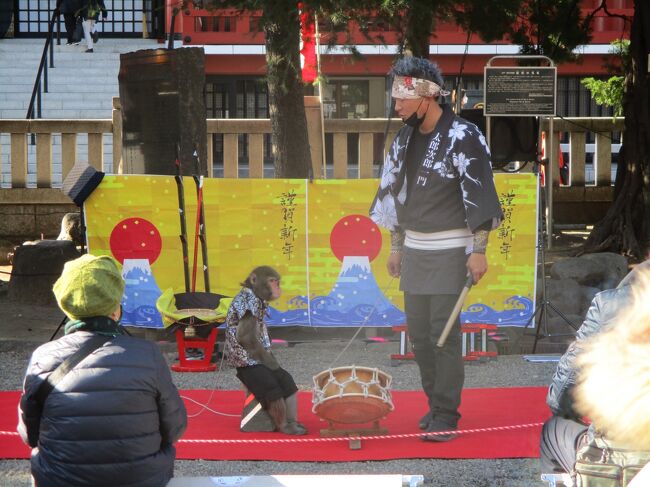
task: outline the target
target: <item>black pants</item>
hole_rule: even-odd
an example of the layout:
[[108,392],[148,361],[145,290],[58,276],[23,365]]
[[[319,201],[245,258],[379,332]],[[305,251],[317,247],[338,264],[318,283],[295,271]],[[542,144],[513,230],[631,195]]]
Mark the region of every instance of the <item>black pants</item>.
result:
[[442,349],[436,344],[459,296],[452,295],[420,295],[405,293],[404,300],[409,336],[420,372],[423,389],[428,398],[430,410],[435,417],[444,421],[453,427],[457,426],[460,415],[458,411],[464,379],[464,366],[460,338],[460,321],[458,317]]
[[67,38],[67,42],[70,43],[74,42],[74,34],[76,27],[76,17],[74,13],[63,13],[64,19],[65,27]]
[[287,398],[296,393],[298,389],[291,375],[285,370],[281,368],[273,370],[262,364],[237,368],[237,376],[242,383],[249,389],[265,409],[270,403],[278,399]]
[[578,443],[587,431],[588,427],[581,423],[568,419],[556,416],[553,416],[544,424],[541,435],[540,444],[540,460],[542,473],[558,473],[560,472],[571,473],[575,466]]

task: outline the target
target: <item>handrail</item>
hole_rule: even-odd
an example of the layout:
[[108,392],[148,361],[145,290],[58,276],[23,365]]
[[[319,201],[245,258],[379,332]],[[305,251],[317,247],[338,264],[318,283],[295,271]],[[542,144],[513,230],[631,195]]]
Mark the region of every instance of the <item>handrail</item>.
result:
[[[41,77],[44,72],[44,88],[43,92],[48,93],[47,62],[48,48],[50,52],[50,67],[54,67],[53,60],[53,51],[52,40],[55,20],[56,22],[60,14],[56,11],[53,13],[49,23],[47,36],[43,50],[32,92],[29,105],[25,119],[42,118],[41,105]],[[36,99],[38,101],[36,117],[34,117],[34,107]]]

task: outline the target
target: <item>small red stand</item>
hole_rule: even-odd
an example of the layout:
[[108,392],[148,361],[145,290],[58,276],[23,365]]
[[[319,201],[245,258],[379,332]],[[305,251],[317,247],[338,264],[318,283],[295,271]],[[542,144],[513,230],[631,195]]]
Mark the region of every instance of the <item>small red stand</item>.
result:
[[[493,359],[497,357],[497,352],[493,352],[487,351],[487,332],[497,330],[497,326],[488,324],[461,323],[462,345],[462,352],[463,360],[471,362],[489,359]],[[391,354],[391,365],[398,365],[398,361],[405,360],[413,360],[415,357],[411,349],[407,325],[400,325],[391,327],[394,332],[399,332],[400,336],[399,354]],[[477,333],[481,337],[477,348],[476,337]]]
[[[175,331],[179,355],[179,362],[172,365],[171,370],[178,372],[207,372],[216,370],[216,364],[210,362],[217,336],[218,329],[216,327],[211,330],[207,339],[197,338],[185,339],[184,328],[180,328]],[[199,360],[188,360],[186,357],[186,348],[197,348],[203,350],[203,358]]]
[[411,360],[415,359],[414,354],[411,350],[410,342],[408,334],[408,330],[407,325],[399,325],[397,326],[392,326],[392,331],[400,333],[400,337],[399,354],[390,354],[391,365],[396,366],[400,360]]
[[480,323],[465,323],[461,325],[462,337],[462,354],[465,361],[483,361],[497,358],[497,351],[487,351],[488,332],[493,332],[497,330],[497,325]]

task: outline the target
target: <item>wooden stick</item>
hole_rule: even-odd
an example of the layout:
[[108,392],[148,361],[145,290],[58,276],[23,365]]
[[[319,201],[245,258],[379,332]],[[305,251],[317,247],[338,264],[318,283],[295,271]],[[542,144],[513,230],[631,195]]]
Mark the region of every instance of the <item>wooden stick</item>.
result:
[[437,342],[437,347],[443,347],[447,338],[456,319],[460,313],[466,297],[473,284],[473,277],[470,272],[467,278],[466,282],[456,303],[451,314],[448,319],[442,332]]
[[196,281],[198,253],[199,234],[201,230],[201,216],[202,208],[203,186],[203,176],[200,176],[198,181],[197,192],[197,213],[195,230],[194,251],[193,260],[192,279],[191,292],[196,292]]
[[185,212],[185,205],[184,194],[183,179],[179,171],[175,178],[177,186],[179,205],[180,229],[181,229],[180,238],[182,248],[185,292],[190,292],[189,260],[188,255],[187,234],[187,230]]

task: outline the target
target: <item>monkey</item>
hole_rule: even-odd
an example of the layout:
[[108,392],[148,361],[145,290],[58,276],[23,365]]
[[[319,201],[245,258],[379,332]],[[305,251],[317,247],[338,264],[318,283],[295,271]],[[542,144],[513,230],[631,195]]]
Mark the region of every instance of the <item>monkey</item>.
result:
[[307,435],[307,429],[297,421],[297,387],[291,375],[281,367],[271,350],[271,342],[264,318],[270,302],[281,297],[280,275],[276,270],[268,266],[259,266],[252,271],[241,285],[242,289],[234,298],[229,308],[226,319],[226,341],[229,348],[228,361],[237,371],[237,377],[249,389],[271,417],[277,431],[292,435]]
[[[267,350],[258,336],[258,321],[248,309],[237,326],[237,330],[236,337],[239,342],[252,358],[273,370],[277,370],[280,366],[270,350]],[[254,269],[244,282],[240,285],[251,290],[264,304],[277,299],[281,296],[280,281],[280,276],[273,268],[266,266],[261,266]]]

